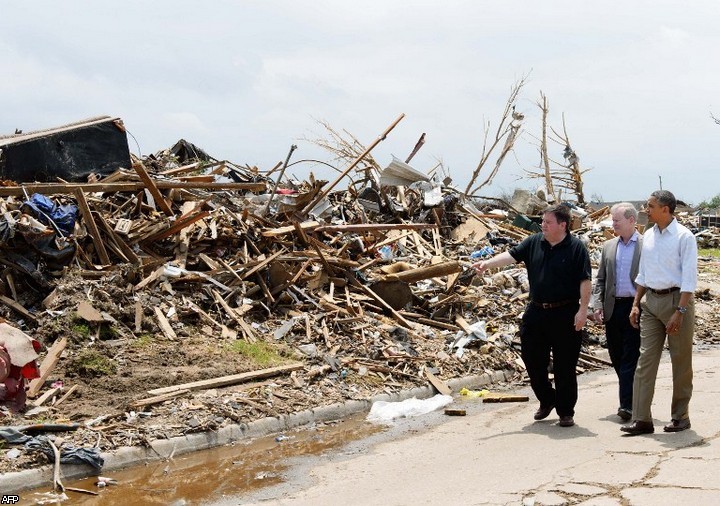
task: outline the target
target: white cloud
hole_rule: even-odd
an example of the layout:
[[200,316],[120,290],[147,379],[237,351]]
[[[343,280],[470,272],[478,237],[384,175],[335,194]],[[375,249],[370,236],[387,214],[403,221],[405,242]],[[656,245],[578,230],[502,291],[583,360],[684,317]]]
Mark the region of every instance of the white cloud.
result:
[[[373,154],[380,159],[407,154],[423,131],[429,140],[415,159],[419,168],[431,168],[441,156],[457,181],[464,180],[479,160],[485,120],[494,128],[513,82],[533,69],[518,106],[526,115],[527,134],[496,180],[499,187],[512,188],[522,170],[538,164],[530,133],[539,131],[539,111],[535,105],[541,89],[550,99],[552,125],[559,129],[564,111],[570,137],[584,164],[595,169],[586,175],[588,193],[601,193],[607,198],[642,198],[657,186],[658,175],[684,199],[698,201],[715,192],[704,183],[714,174],[720,158],[716,143],[720,128],[708,117],[720,85],[720,72],[708,58],[720,41],[715,25],[719,9],[715,1],[693,2],[692,7],[669,1],[535,2],[416,1],[394,2],[374,0],[358,3],[329,1],[220,1],[208,3],[129,0],[120,4],[105,2],[6,4],[0,17],[0,67],[6,77],[0,83],[4,114],[0,115],[0,133],[43,128],[98,114],[120,115],[145,152],[162,149],[184,136],[218,157],[268,168],[284,157],[290,144],[318,129],[313,118],[323,119],[369,143],[403,111],[407,116]],[[323,157],[314,146],[301,142],[297,157]]]

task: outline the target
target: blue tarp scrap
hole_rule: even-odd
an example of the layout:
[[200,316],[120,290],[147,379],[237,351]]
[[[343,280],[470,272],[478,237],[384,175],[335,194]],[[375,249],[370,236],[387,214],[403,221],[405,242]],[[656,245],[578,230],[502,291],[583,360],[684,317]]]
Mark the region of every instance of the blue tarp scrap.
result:
[[78,216],[78,210],[77,206],[71,204],[59,205],[44,195],[35,193],[31,196],[29,200],[24,202],[23,205],[28,207],[34,211],[36,218],[46,225],[51,225],[48,220],[49,218],[63,234],[68,235],[72,233]]

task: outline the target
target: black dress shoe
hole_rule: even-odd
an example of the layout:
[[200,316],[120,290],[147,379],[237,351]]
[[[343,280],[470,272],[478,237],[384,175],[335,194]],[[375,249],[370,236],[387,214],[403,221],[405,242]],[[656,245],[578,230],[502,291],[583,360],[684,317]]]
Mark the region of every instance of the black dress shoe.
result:
[[632,417],[632,411],[628,409],[624,408],[619,408],[617,412],[617,416],[621,418],[622,420],[626,421],[630,421]]
[[572,416],[561,416],[559,420],[558,425],[562,427],[570,427],[576,425]]
[[664,426],[664,432],[679,432],[690,428],[691,424],[689,418],[679,420],[673,419],[670,424]]
[[552,404],[544,407],[541,405],[539,409],[535,412],[534,416],[534,420],[542,420],[548,417],[554,408],[555,406]]
[[649,434],[654,432],[654,426],[652,422],[643,421],[639,421],[635,420],[631,424],[620,427],[621,431],[625,432],[631,435]]

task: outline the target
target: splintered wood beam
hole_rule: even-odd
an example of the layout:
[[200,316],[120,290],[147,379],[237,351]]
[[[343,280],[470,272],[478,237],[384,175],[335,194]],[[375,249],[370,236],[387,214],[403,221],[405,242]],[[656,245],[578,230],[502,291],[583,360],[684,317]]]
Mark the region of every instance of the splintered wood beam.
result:
[[[138,181],[136,182],[108,183],[39,183],[23,184],[19,186],[5,187],[0,187],[0,197],[17,196],[22,197],[27,193],[39,193],[45,195],[63,194],[74,195],[75,190],[80,189],[88,193],[136,192],[147,188],[144,182]],[[154,185],[160,190],[169,189],[191,189],[251,191],[260,191],[265,189],[265,183],[217,183],[166,181],[152,180]]]
[[277,252],[269,257],[262,261],[254,267],[249,270],[241,275],[242,280],[247,279],[247,278],[256,273],[265,267],[271,262],[286,251],[282,250]]
[[320,225],[320,223],[316,221],[306,221],[299,223],[294,223],[291,225],[276,228],[267,230],[261,232],[261,235],[265,237],[275,237],[286,234],[291,233],[296,231],[298,227],[303,230],[312,230],[318,228]]
[[158,404],[163,402],[185,394],[189,393],[189,390],[178,390],[176,391],[160,395],[142,399],[129,403],[128,407],[133,409],[137,409],[145,407],[151,405]]
[[405,116],[403,112],[384,132],[367,147],[363,153],[362,153],[331,183],[304,208],[300,213],[305,215],[310,212],[313,208],[329,194],[331,190],[357,166],[381,141],[385,140],[387,136]]
[[458,261],[449,261],[446,262],[410,270],[404,271],[394,274],[390,274],[383,277],[383,280],[397,280],[409,283],[456,273],[462,271],[462,268]]
[[142,164],[143,163],[134,163],[133,167],[153,197],[156,203],[167,216],[173,216],[174,214],[164,197],[147,172]]
[[409,322],[400,314],[383,300],[382,298],[369,288],[361,283],[350,274],[348,274],[348,278],[351,284],[364,292],[368,295],[385,309],[389,311],[395,319],[403,326],[408,329],[412,330],[414,329],[413,325]]
[[318,233],[325,232],[352,232],[350,233],[373,231],[398,230],[421,230],[438,228],[438,224],[418,223],[408,223],[406,224],[358,224],[336,225],[318,226],[314,231]]
[[3,295],[0,295],[0,301],[4,304],[22,315],[26,318],[30,320],[34,323],[37,323],[37,317],[31,313],[23,306],[12,299]]
[[46,356],[40,366],[40,377],[36,378],[31,381],[26,395],[31,398],[36,397],[48,377],[58,362],[61,354],[67,345],[68,341],[67,337],[64,337],[52,343],[54,344],[49,348]]
[[164,230],[142,239],[142,242],[154,242],[159,241],[173,235],[181,230],[210,215],[210,211],[200,211],[188,216],[182,216],[176,220],[176,222],[168,228]]
[[106,233],[116,245],[128,261],[135,265],[141,265],[141,261],[137,255],[113,229],[102,215],[97,215],[98,220],[104,229]]
[[75,196],[82,215],[89,233],[92,237],[93,243],[97,252],[102,265],[110,265],[110,260],[104,244],[102,240],[98,229],[93,217],[82,189],[77,189],[75,192]]
[[304,368],[304,364],[299,363],[282,366],[220,377],[212,379],[204,380],[166,387],[146,391],[150,395],[158,395],[165,394],[182,390],[191,390],[189,391],[223,387],[233,385],[252,380],[271,377],[290,372]]
[[159,307],[154,307],[154,311],[160,328],[163,333],[169,340],[174,341],[177,337],[169,322]]

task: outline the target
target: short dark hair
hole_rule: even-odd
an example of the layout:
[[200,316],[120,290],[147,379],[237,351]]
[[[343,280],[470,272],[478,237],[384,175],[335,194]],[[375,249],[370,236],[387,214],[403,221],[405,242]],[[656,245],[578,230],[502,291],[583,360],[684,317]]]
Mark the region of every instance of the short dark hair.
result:
[[665,190],[657,190],[651,193],[651,197],[653,197],[657,200],[660,205],[669,207],[670,215],[674,213],[677,203],[675,196],[669,191]]
[[570,230],[571,214],[569,206],[562,204],[558,204],[547,207],[543,210],[543,214],[553,214],[555,217],[558,223],[566,223],[566,231],[569,232]]

